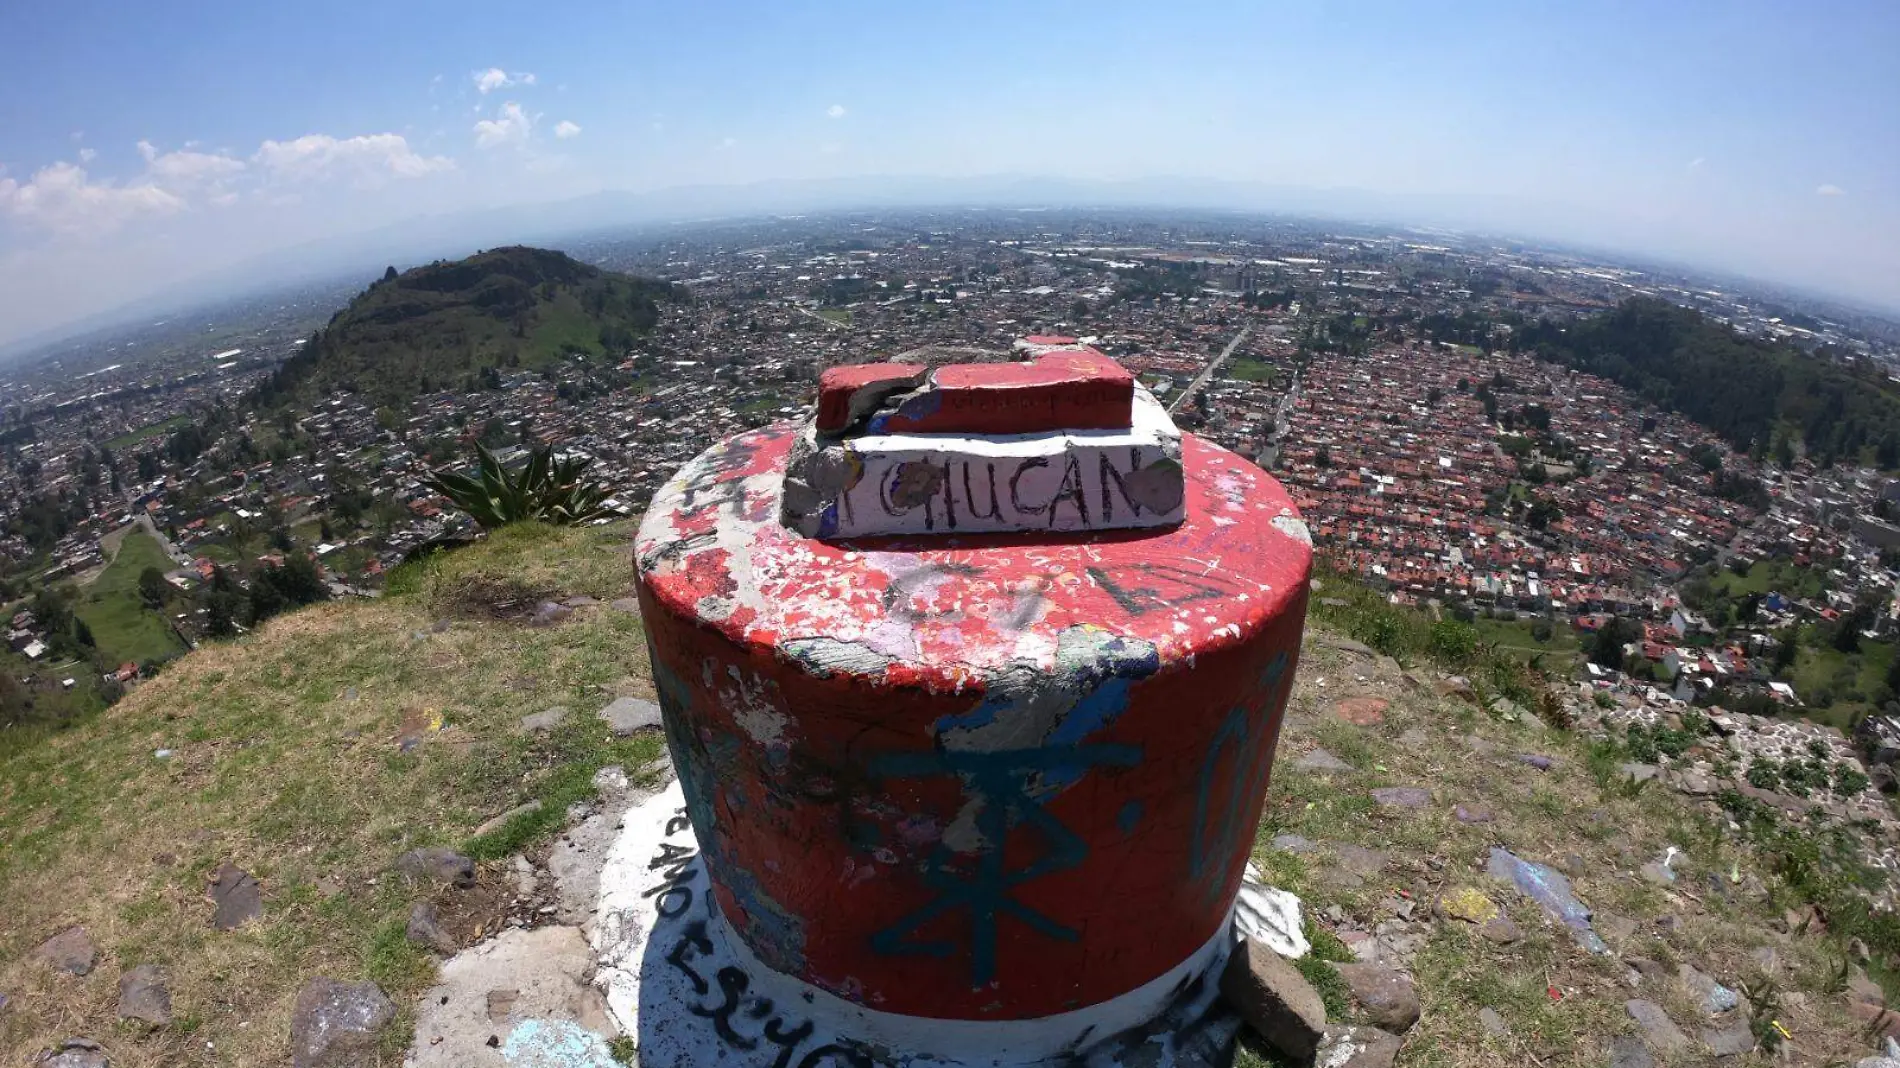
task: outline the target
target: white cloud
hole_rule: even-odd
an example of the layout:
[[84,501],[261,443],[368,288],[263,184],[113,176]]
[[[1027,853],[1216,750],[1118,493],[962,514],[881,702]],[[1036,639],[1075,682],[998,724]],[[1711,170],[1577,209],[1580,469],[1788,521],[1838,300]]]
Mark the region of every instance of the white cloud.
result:
[[[0,215],[52,233],[85,237],[102,235],[142,218],[169,216],[197,208],[235,204],[244,192],[254,189],[268,196],[276,194],[270,186],[323,179],[341,179],[359,187],[372,187],[392,178],[411,178],[454,167],[450,159],[416,153],[401,135],[390,133],[344,138],[315,134],[283,142],[266,140],[248,160],[225,153],[197,151],[189,141],[184,149],[165,152],[146,139],[135,143],[145,169],[124,181],[93,178],[81,165],[62,161],[45,166],[24,180],[0,176]],[[78,149],[81,164],[97,158],[92,148]]]
[[518,85],[533,86],[537,81],[536,75],[530,72],[523,72],[511,74],[499,68],[492,67],[486,70],[473,72],[471,77],[479,93],[485,95],[495,90],[513,87]]
[[738,143],[736,138],[728,136],[722,139],[718,146],[721,150],[734,148]]
[[847,113],[847,109],[841,104],[832,104],[826,111],[826,115],[833,120],[841,118]]
[[561,120],[554,128],[554,134],[557,139],[570,139],[577,136],[582,132],[582,128],[577,124],[567,120]]
[[476,137],[476,143],[479,148],[490,149],[508,145],[525,143],[532,131],[534,119],[525,112],[518,103],[510,101],[503,105],[494,119],[478,120],[473,127]]
[[184,189],[202,186],[216,186],[247,168],[244,162],[229,156],[185,150],[161,153],[148,141],[141,140],[136,144],[147,165],[147,179],[156,184],[175,189]]
[[1704,157],[1697,157],[1687,164],[1689,169],[1694,170],[1702,168],[1706,161]]
[[1827,196],[1841,196],[1845,194],[1845,190],[1838,186],[1831,184],[1821,184],[1815,191],[1816,195]]
[[389,178],[414,178],[455,167],[452,160],[439,156],[423,156],[412,149],[401,134],[385,133],[339,139],[325,134],[313,134],[283,142],[267,139],[252,158],[270,177],[288,181],[303,181],[326,177],[344,177],[361,186],[375,185]]
[[0,211],[46,229],[71,234],[101,234],[137,217],[175,214],[186,207],[182,197],[151,184],[120,185],[108,180],[91,181],[83,168],[61,160],[39,170],[24,182],[0,177]]

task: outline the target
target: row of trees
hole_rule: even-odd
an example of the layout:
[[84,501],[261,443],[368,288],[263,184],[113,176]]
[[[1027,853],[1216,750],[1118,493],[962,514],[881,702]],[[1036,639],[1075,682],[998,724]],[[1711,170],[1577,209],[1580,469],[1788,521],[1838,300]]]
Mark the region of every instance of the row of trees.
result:
[[315,561],[304,553],[289,553],[281,565],[263,565],[252,572],[246,590],[226,568],[215,567],[200,595],[205,613],[205,630],[211,637],[230,637],[241,627],[254,627],[278,614],[327,599],[329,595]]

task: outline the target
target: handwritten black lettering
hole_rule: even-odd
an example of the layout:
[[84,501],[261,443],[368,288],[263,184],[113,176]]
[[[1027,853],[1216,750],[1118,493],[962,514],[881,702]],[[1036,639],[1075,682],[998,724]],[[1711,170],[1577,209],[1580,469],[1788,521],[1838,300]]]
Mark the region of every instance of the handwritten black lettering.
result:
[[721,994],[721,1002],[717,1007],[709,1009],[695,1005],[687,1005],[688,1011],[695,1015],[711,1019],[720,1038],[738,1049],[751,1050],[757,1047],[757,1040],[740,1035],[731,1025],[732,1016],[737,1012],[749,988],[750,981],[743,969],[729,965],[719,969],[716,978]]
[[773,1068],[789,1068],[792,1056],[800,1045],[813,1034],[815,1029],[813,1023],[808,1020],[789,1030],[784,1030],[781,1026],[781,1021],[775,1018],[767,1022],[764,1028],[764,1039],[779,1047],[779,1052],[773,1063]]
[[1052,529],[1057,522],[1060,503],[1068,501],[1076,510],[1084,527],[1089,525],[1090,519],[1079,458],[1075,453],[1069,453],[1062,479],[1048,509],[1049,524]]
[[1020,483],[1030,469],[1049,466],[1049,459],[1041,457],[1036,457],[1021,462],[1009,481],[1011,503],[1017,512],[1040,515],[1049,510],[1052,502],[1048,502],[1036,507],[1027,506],[1021,498]]
[[966,461],[963,465],[963,480],[965,503],[973,519],[999,519],[1001,505],[998,497],[996,471],[994,463],[984,463],[988,479],[988,490],[989,504],[987,513],[979,510],[980,500],[971,488],[970,475],[971,469],[974,465]]
[[876,1062],[866,1053],[857,1047],[836,1043],[831,1043],[813,1050],[799,1061],[798,1068],[819,1068],[829,1060],[830,1065],[848,1068],[877,1068]]
[[704,978],[693,967],[688,957],[695,953],[699,956],[709,956],[713,951],[713,945],[707,936],[705,921],[695,921],[683,930],[680,937],[665,956],[666,961],[688,978],[696,993],[703,996],[709,993],[711,988]]
[[690,887],[678,884],[673,884],[665,887],[658,896],[655,902],[656,911],[663,919],[676,919],[690,909],[695,899],[695,891]]
[[[1219,579],[1164,564],[1135,564],[1126,569],[1134,574],[1119,581],[1103,568],[1089,567],[1087,571],[1097,584],[1130,615],[1140,616],[1156,608],[1169,608],[1196,601],[1231,595],[1234,587]],[[1150,584],[1136,586],[1132,582],[1146,582]]]

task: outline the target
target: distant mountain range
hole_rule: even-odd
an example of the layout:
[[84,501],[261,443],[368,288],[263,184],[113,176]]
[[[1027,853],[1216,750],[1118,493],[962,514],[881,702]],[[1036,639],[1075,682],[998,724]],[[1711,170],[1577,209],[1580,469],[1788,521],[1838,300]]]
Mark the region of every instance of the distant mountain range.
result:
[[483,377],[508,369],[535,368],[568,355],[624,351],[658,321],[657,301],[672,299],[676,290],[665,283],[604,271],[554,251],[512,245],[454,261],[439,261],[398,274],[393,268],[340,311],[258,389],[252,399],[259,407],[304,400],[336,392],[364,394],[379,404],[400,406],[419,394],[450,388],[468,391],[479,388]]

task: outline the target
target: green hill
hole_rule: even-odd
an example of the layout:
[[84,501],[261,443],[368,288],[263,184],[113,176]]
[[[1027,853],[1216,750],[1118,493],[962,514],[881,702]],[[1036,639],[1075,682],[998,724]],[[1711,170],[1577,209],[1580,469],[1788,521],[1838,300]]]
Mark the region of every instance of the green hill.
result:
[[1826,461],[1871,459],[1885,469],[1900,466],[1900,397],[1881,368],[1869,361],[1842,363],[1824,353],[1809,355],[1786,344],[1746,337],[1698,312],[1652,298],[1631,298],[1612,310],[1570,323],[1540,322],[1526,325],[1513,337],[1512,347],[1613,381],[1668,410],[1676,411],[1710,429],[1737,450],[1782,451],[1781,462],[1787,462],[1796,442]]
[[535,368],[567,355],[623,352],[658,321],[658,301],[674,299],[677,291],[666,283],[603,271],[555,251],[516,246],[486,251],[459,261],[434,263],[398,274],[387,274],[344,307],[259,389],[253,398],[262,407],[343,391],[369,394],[380,403],[401,403],[418,394],[446,388],[476,389],[488,369]]

